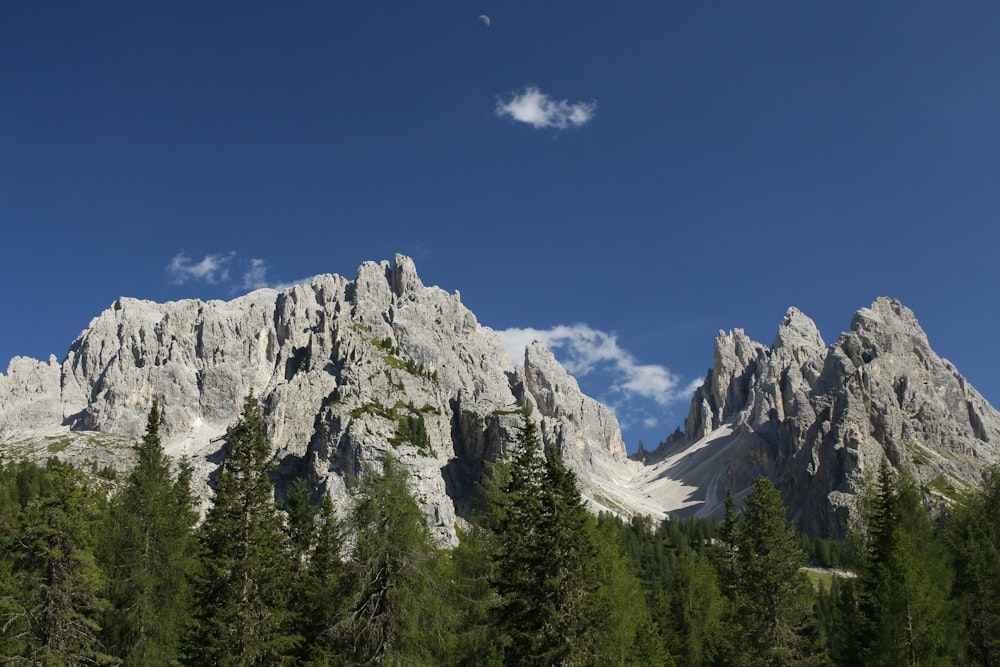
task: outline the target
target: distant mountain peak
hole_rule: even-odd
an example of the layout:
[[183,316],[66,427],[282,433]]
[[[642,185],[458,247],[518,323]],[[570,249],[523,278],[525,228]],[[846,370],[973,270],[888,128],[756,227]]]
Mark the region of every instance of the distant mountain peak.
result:
[[790,307],[779,325],[777,333],[771,347],[772,351],[781,348],[786,348],[793,351],[822,349],[826,347],[820,333],[813,320],[796,307]]
[[880,297],[869,307],[855,312],[849,330],[827,349],[813,321],[796,308],[788,309],[770,349],[748,339],[741,329],[720,333],[715,343],[715,363],[692,400],[684,432],[671,437],[646,459],[669,458],[674,466],[683,460],[685,446],[701,452],[700,440],[717,437],[720,428],[728,429],[727,454],[710,473],[702,471],[702,478],[710,479],[715,491],[705,496],[697,512],[718,512],[726,487],[740,493],[760,474],[776,482],[802,528],[814,534],[839,535],[846,524],[853,495],[859,490],[865,470],[874,469],[885,456],[895,465],[910,465],[929,494],[945,495],[977,482],[983,466],[1000,460],[1000,415],[952,366],[933,351],[913,312],[896,300]]

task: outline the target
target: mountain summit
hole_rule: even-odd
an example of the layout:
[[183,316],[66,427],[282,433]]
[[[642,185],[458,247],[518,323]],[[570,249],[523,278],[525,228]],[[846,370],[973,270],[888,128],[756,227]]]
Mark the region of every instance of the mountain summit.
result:
[[328,274],[280,291],[262,289],[228,302],[187,300],[161,304],[122,297],[92,321],[72,344],[63,362],[14,358],[0,381],[0,422],[9,453],[42,456],[55,453],[98,465],[120,464],[130,441],[110,435],[140,436],[153,399],[163,408],[161,432],[168,454],[190,457],[208,500],[208,481],[223,457],[222,436],[238,416],[245,395],[252,389],[261,400],[266,434],[275,449],[279,479],[305,475],[313,487],[343,498],[364,464],[378,465],[390,450],[409,469],[418,498],[439,535],[453,539],[456,514],[465,511],[484,460],[495,458],[520,429],[519,405],[531,406],[545,441],[555,443],[579,474],[584,492],[598,505],[615,494],[603,470],[629,464],[614,413],[582,393],[541,342],[528,346],[523,364],[515,368],[500,337],[462,305],[459,294],[423,285],[410,258],[398,254],[393,262],[364,262],[354,280]]
[[693,397],[683,432],[676,433],[645,458],[651,465],[647,477],[659,472],[694,488],[689,511],[701,514],[720,513],[727,487],[740,497],[760,474],[776,483],[801,530],[818,535],[840,535],[847,519],[852,497],[859,489],[867,470],[875,470],[884,455],[894,466],[908,465],[929,494],[951,497],[965,485],[978,483],[983,466],[1000,461],[1000,415],[947,361],[936,355],[912,312],[897,301],[881,297],[855,314],[849,330],[827,348],[812,320],[795,308],[789,308],[770,347],[750,340],[741,329],[719,333],[715,341],[714,365]]
[[123,297],[93,320],[71,345],[63,361],[14,358],[0,379],[0,435],[4,457],[61,456],[92,467],[125,466],[154,399],[162,408],[161,434],[168,454],[189,457],[204,504],[211,501],[211,479],[225,455],[223,436],[237,418],[247,393],[253,389],[262,404],[265,433],[275,449],[277,486],[304,475],[315,492],[346,498],[364,465],[379,466],[389,452],[409,470],[415,494],[436,534],[445,542],[454,542],[456,520],[467,512],[483,462],[496,458],[521,429],[519,407],[529,405],[543,441],[558,447],[592,509],[624,514],[719,513],[727,487],[741,496],[761,473],[775,482],[802,529],[817,535],[839,535],[864,473],[886,455],[895,465],[912,465],[929,492],[946,495],[977,479],[983,466],[999,460],[1000,416],[948,362],[935,355],[912,313],[897,302],[882,298],[856,314],[849,331],[827,349],[813,322],[796,308],[789,309],[770,348],[750,340],[739,328],[716,337],[714,365],[695,394],[684,427],[639,461],[628,459],[617,420],[610,410],[587,396],[541,341],[528,345],[522,364],[512,364],[502,340],[462,304],[459,294],[423,285],[410,258],[398,254],[393,262],[364,262],[353,280],[329,274],[283,290],[261,289],[228,302],[187,300],[162,304]]

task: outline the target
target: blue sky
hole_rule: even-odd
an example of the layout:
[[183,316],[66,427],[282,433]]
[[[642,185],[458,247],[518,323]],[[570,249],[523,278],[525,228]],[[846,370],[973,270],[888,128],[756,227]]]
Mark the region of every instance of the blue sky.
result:
[[89,320],[121,295],[150,299],[231,298],[255,286],[287,284],[321,272],[353,276],[361,261],[410,254],[424,282],[457,291],[482,323],[496,329],[531,328],[563,344],[555,349],[591,394],[617,408],[630,450],[640,439],[652,447],[684,420],[687,388],[709,368],[717,330],[737,327],[769,344],[787,307],[795,305],[815,319],[829,344],[848,326],[853,312],[885,294],[913,308],[931,341],[994,405],[1000,403],[1000,356],[997,352],[1000,230],[1000,2],[522,2],[517,0],[373,2],[88,2],[4,3],[0,10],[0,221],[2,225],[0,368],[14,355],[61,357]]

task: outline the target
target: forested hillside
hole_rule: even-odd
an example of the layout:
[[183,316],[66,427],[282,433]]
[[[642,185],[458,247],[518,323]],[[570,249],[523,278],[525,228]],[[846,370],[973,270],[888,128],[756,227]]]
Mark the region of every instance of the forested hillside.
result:
[[214,482],[215,501],[200,523],[185,461],[173,466],[159,443],[160,406],[153,405],[130,472],[85,471],[51,458],[44,466],[6,459],[0,470],[0,663],[39,665],[769,665],[894,665],[997,664],[1000,655],[1000,484],[995,470],[953,506],[928,513],[915,479],[884,464],[862,493],[851,539],[844,544],[810,540],[793,531],[780,495],[771,483],[760,477],[739,509],[729,496],[725,521],[686,519],[656,523],[641,517],[594,516],[585,510],[576,481],[554,446],[543,446],[527,413],[519,436],[481,476],[475,510],[452,549],[435,542],[411,490],[406,469],[390,455],[354,480],[359,490],[351,508],[334,508],[327,493],[298,479],[279,505],[272,485],[273,449],[263,434],[259,403],[252,394],[245,399],[241,419],[227,431],[225,460]]

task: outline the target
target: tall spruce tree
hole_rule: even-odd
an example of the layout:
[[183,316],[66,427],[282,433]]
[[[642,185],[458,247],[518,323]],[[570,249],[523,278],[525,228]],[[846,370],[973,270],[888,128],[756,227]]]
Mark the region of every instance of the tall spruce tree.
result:
[[341,629],[349,643],[347,655],[352,665],[375,665],[433,664],[437,628],[433,627],[436,599],[440,597],[429,574],[433,566],[434,551],[424,518],[409,489],[407,471],[390,455],[385,456],[381,471],[367,470],[361,480],[357,502],[349,525],[354,533],[354,544],[347,567],[353,586],[349,594],[349,607]]
[[949,538],[956,574],[953,595],[961,605],[964,630],[964,646],[965,654],[970,663],[981,665],[1000,665],[1000,468],[994,467],[985,473],[981,487],[965,495],[957,505],[950,522]]
[[858,539],[860,568],[858,580],[847,590],[855,597],[842,599],[841,615],[848,626],[853,626],[852,643],[844,646],[838,658],[841,662],[860,660],[869,665],[935,665],[947,663],[955,653],[956,616],[949,600],[952,575],[942,543],[921,500],[920,490],[912,476],[905,469],[895,473],[883,458],[875,485],[861,496],[861,533]]
[[498,595],[494,617],[505,638],[504,663],[510,666],[590,664],[594,659],[594,628],[592,612],[597,579],[595,567],[597,551],[592,530],[593,519],[584,508],[572,472],[566,469],[558,452],[551,446],[540,452],[537,430],[528,413],[524,412],[524,420],[519,440],[513,449],[508,480],[496,512],[497,542],[493,565],[493,585]]
[[681,664],[697,667],[704,665],[712,665],[725,649],[724,625],[724,600],[718,585],[715,570],[708,558],[691,549],[685,549],[678,557],[669,598],[669,610],[666,617],[673,622],[673,635],[676,639],[674,653],[680,657]]
[[296,657],[301,663],[311,665],[340,665],[345,659],[344,642],[337,627],[344,612],[348,596],[348,582],[345,576],[346,570],[343,560],[343,542],[342,527],[335,515],[331,497],[325,492],[318,503],[313,501],[312,494],[304,478],[298,477],[290,486],[287,493],[287,518],[286,527],[289,552],[294,569],[289,586],[289,622],[293,623],[303,637]]
[[451,589],[453,597],[452,606],[455,616],[456,646],[456,666],[461,667],[497,667],[502,664],[501,655],[503,643],[501,631],[494,622],[492,609],[498,600],[492,583],[496,578],[496,556],[499,530],[499,509],[502,505],[501,499],[509,477],[509,464],[503,460],[485,463],[477,489],[477,499],[467,530],[458,529],[459,544],[452,554],[455,584]]
[[316,545],[319,530],[321,526],[319,519],[320,505],[312,502],[311,492],[305,478],[299,476],[288,486],[286,508],[287,519],[285,527],[290,555],[296,566],[295,579],[301,579],[306,574],[310,557]]
[[285,536],[269,473],[273,466],[272,448],[264,435],[259,403],[251,391],[246,398],[240,419],[228,431],[226,437],[226,456],[215,484],[215,499],[201,528],[200,537],[203,553],[196,605],[197,627],[192,637],[191,650],[197,664],[226,665],[262,665],[281,664],[289,660],[300,639],[289,625],[287,575],[296,569],[284,547]]
[[594,588],[583,611],[587,623],[591,625],[589,659],[592,665],[632,665],[637,661],[656,664],[657,657],[652,640],[644,647],[637,646],[637,638],[653,640],[648,623],[652,621],[635,565],[626,553],[621,531],[610,524],[605,515],[596,521],[587,516],[587,530],[596,549],[591,570],[594,581]]
[[20,504],[18,500],[15,469],[0,457],[0,662],[9,660],[15,656],[20,655],[27,640],[28,628],[27,619],[18,598],[18,585],[14,570],[14,555],[19,535]]
[[102,664],[110,660],[101,646],[99,620],[107,605],[102,574],[94,558],[97,527],[103,519],[103,496],[88,486],[83,475],[69,464],[51,458],[44,469],[29,463],[19,463],[6,476],[5,483],[14,483],[15,495],[8,495],[2,505],[5,514],[0,518],[6,562],[0,577],[1,662],[5,664],[55,665],[68,666]]
[[155,401],[148,415],[146,434],[135,448],[136,461],[122,488],[112,499],[106,536],[100,550],[107,573],[109,599],[111,606],[104,623],[105,644],[111,653],[123,659],[127,664],[160,665],[174,664],[179,659],[183,632],[187,624],[192,591],[190,583],[197,565],[197,545],[194,535],[194,525],[198,517],[190,487],[190,473],[182,467],[176,475],[171,473],[169,460],[164,455],[159,434],[160,410]]
[[314,535],[314,541],[303,581],[294,587],[298,593],[295,597],[296,616],[304,637],[300,652],[304,664],[315,665],[333,665],[342,664],[344,641],[340,634],[338,626],[349,596],[349,584],[343,559],[343,528],[335,516],[332,500],[328,494],[324,494],[316,518],[317,524]]
[[774,484],[759,476],[746,499],[743,510],[735,530],[727,526],[723,532],[730,534],[735,543],[734,557],[735,579],[731,589],[735,625],[730,629],[736,638],[734,663],[750,665],[793,665],[810,664],[819,650],[811,643],[813,598],[808,580],[800,570],[807,560],[795,532],[786,517],[786,509]]

